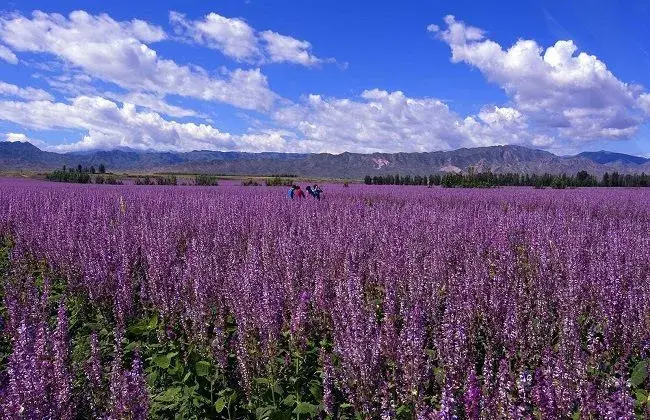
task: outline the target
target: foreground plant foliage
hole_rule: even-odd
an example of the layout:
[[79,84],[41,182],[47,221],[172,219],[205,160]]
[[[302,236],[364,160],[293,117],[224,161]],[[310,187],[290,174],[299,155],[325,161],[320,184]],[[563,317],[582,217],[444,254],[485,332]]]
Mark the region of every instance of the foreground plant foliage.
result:
[[505,189],[477,191],[365,186],[329,187],[327,201],[289,201],[283,188],[249,189],[225,185],[217,189],[82,186],[0,181],[0,273],[1,277],[0,408],[7,418],[405,418],[643,418],[650,415],[648,368],[650,343],[650,199],[643,191]]

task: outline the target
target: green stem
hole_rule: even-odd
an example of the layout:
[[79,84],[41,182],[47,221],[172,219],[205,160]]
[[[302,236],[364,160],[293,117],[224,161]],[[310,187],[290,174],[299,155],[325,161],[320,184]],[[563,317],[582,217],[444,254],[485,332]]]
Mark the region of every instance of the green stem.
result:
[[[299,365],[300,361],[299,357],[295,357],[295,376],[296,380],[295,387],[297,406],[301,405],[300,404],[299,380]],[[297,415],[297,420],[300,420],[300,413],[296,413]]]
[[212,411],[214,408],[213,390],[214,380],[211,380],[210,383],[210,405]]

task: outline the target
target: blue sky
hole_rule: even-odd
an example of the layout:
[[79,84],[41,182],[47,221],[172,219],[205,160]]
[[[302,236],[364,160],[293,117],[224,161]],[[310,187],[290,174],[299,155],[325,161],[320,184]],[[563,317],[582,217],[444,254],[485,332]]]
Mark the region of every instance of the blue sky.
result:
[[219,150],[327,152],[426,151],[503,144],[519,144],[561,153],[604,149],[650,156],[650,53],[649,4],[645,1],[510,1],[476,2],[466,1],[358,2],[233,1],[84,2],[21,0],[0,6],[0,139],[28,141],[49,150],[64,151],[125,147],[162,150],[214,149]]

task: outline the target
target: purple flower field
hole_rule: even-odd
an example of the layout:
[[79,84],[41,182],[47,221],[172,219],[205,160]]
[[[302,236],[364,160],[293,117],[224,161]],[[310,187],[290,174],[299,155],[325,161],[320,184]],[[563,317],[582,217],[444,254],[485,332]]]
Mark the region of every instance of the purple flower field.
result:
[[325,200],[288,200],[285,187],[243,187],[231,184],[215,187],[109,186],[57,184],[0,179],[0,271],[3,302],[0,311],[0,410],[6,418],[334,418],[403,419],[582,418],[632,419],[650,417],[650,194],[644,189],[535,190],[529,187],[478,190],[388,186],[325,185]]

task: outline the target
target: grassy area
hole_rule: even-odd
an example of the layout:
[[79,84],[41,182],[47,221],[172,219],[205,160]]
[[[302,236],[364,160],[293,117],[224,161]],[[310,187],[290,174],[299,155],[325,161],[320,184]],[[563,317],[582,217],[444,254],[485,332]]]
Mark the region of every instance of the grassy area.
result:
[[[135,182],[136,178],[162,176],[177,176],[180,185],[183,181],[193,181],[197,175],[206,175],[215,176],[220,180],[240,181],[253,180],[261,185],[265,185],[265,180],[279,175],[237,175],[217,174],[170,172],[143,171],[141,172],[121,172],[108,172],[100,175],[109,176],[114,176],[124,181],[131,181]],[[320,177],[298,176],[279,176],[282,178],[291,179],[297,184],[305,183],[336,184],[350,183],[351,184],[364,182],[360,179],[350,178],[336,178]],[[49,172],[35,171],[4,171],[0,170],[0,177],[5,178],[17,178],[41,180],[45,180]],[[93,174],[93,178],[101,174]]]

